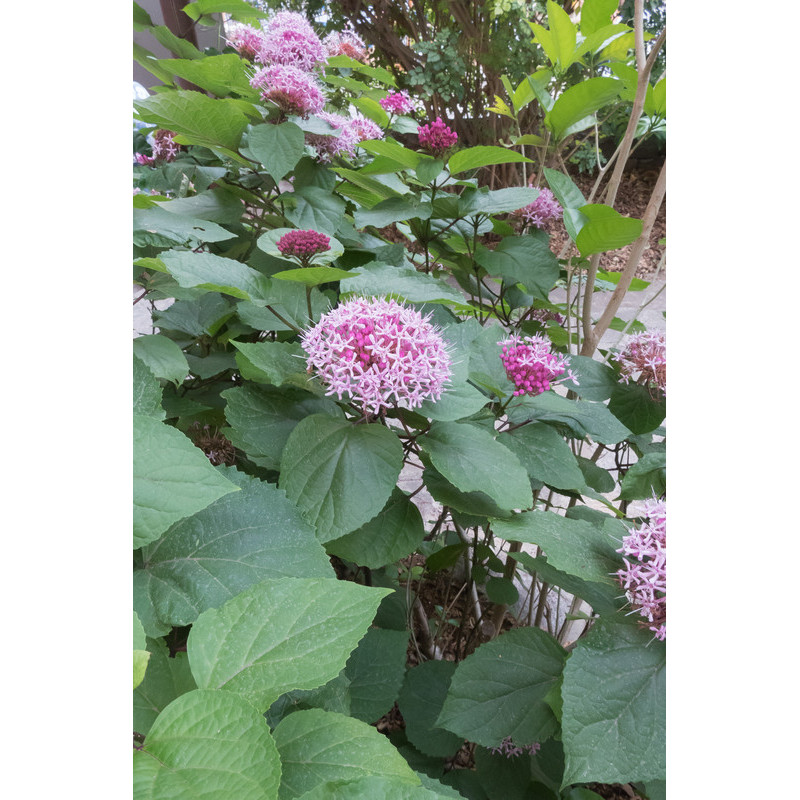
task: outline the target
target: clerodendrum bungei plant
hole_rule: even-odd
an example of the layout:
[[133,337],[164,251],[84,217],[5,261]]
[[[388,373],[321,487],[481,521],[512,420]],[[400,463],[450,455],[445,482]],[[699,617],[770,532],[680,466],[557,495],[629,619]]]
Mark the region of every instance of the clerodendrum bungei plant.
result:
[[[633,244],[631,260],[640,256],[664,193],[660,181],[643,221],[624,217],[613,210],[614,175],[604,204],[588,202],[559,165],[559,149],[601,109],[651,93],[639,14],[635,30],[610,22],[616,2],[585,0],[579,25],[548,2],[548,23],[533,30],[554,65],[510,92],[508,113],[539,102],[547,134],[504,146],[461,147],[446,119],[413,118],[421,106],[388,71],[370,65],[367,47],[350,31],[325,36],[293,11],[266,16],[242,2],[198,0],[185,8],[203,23],[219,10],[233,14],[224,52],[204,53],[179,39],[179,59],[136,55],[165,85],[135,107],[150,136],[134,167],[135,302],[175,301],[153,313],[157,333],[134,338],[134,777],[136,798],[582,798],[599,797],[586,784],[634,783],[641,796],[663,797],[666,645],[665,346],[663,336],[614,317],[637,264],[626,266],[616,286],[598,276],[599,254]],[[483,167],[524,164],[519,185],[490,191],[480,180]],[[586,56],[607,72],[564,90],[560,75]],[[561,254],[552,253],[545,222],[561,218],[571,238]],[[596,292],[614,291],[600,319],[591,310]],[[134,3],[136,26],[166,37]],[[611,348],[599,342],[609,328],[625,333]],[[179,89],[178,77],[203,91]]]

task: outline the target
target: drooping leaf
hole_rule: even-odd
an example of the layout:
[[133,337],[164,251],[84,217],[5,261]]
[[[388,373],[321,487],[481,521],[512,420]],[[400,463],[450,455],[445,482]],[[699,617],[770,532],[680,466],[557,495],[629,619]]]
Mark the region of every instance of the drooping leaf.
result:
[[174,75],[184,79],[218,97],[225,97],[234,92],[241,95],[253,94],[245,69],[243,60],[236,54],[209,55],[201,59],[161,59],[158,64]]
[[162,392],[161,386],[150,369],[142,360],[134,356],[133,361],[133,409],[134,413],[152,417],[159,420],[164,420],[165,412],[161,404]]
[[577,355],[571,355],[569,359],[570,368],[577,378],[576,382],[569,380],[565,382],[566,387],[586,400],[602,402],[609,399],[619,383],[618,375],[613,369],[589,357]]
[[454,662],[437,660],[431,660],[420,664],[407,671],[398,700],[398,704],[406,725],[405,731],[409,741],[420,751],[430,756],[445,758],[456,753],[463,743],[463,737],[437,726],[437,721],[449,689],[456,666]]
[[167,706],[152,725],[143,750],[134,750],[133,795],[136,800],[166,800],[170,798],[236,798],[240,800],[273,800],[277,796],[281,775],[281,766],[277,750],[264,719],[253,706],[230,692],[194,690],[180,696]]
[[281,454],[289,435],[299,421],[312,414],[324,413],[340,419],[343,415],[338,406],[330,399],[315,397],[303,391],[287,387],[278,388],[247,383],[241,386],[226,390],[221,393],[227,403],[225,411],[227,421],[230,427],[223,431],[235,446],[245,451],[253,462],[268,469],[278,471],[280,464]]
[[205,609],[218,607],[245,589],[266,578],[293,577],[331,577],[330,562],[310,527],[284,493],[272,485],[238,472],[232,468],[226,468],[223,474],[240,487],[240,491],[221,498],[203,510],[173,525],[161,539],[144,549],[142,568],[134,571],[134,581],[147,595],[159,620],[171,626],[190,625]]
[[517,628],[503,634],[498,638],[480,646],[457,666],[437,724],[467,739],[487,747],[498,746],[508,735],[519,745],[528,744],[545,739],[557,730],[557,721],[545,698],[559,679],[566,659],[566,652],[553,637],[538,628]]
[[261,163],[276,183],[295,167],[303,155],[305,143],[303,131],[292,122],[285,122],[278,125],[268,124],[257,125],[248,131],[246,145],[241,149],[244,155]]
[[133,340],[133,354],[146,365],[155,377],[165,379],[180,384],[186,377],[189,372],[189,366],[185,355],[178,345],[171,339],[161,334],[142,335]]
[[616,211],[608,206],[600,204],[590,204],[582,207],[580,211],[588,220],[579,231],[575,240],[577,246],[583,256],[599,253],[622,248],[636,240],[642,234],[642,221],[637,219],[622,216]]
[[192,627],[187,646],[192,673],[199,687],[221,689],[240,694],[264,712],[282,694],[293,689],[314,689],[334,678],[344,667],[348,657],[367,630],[381,600],[390,590],[360,586],[352,582],[314,578],[282,578],[265,580],[248,588],[217,609],[209,609],[199,616]]
[[493,437],[487,430],[465,422],[435,422],[427,433],[417,441],[438,471],[462,492],[480,491],[487,495],[499,506],[506,509],[529,508],[533,502],[530,483],[526,471],[512,452]]
[[384,508],[368,522],[357,530],[326,543],[327,552],[368,568],[377,568],[394,562],[413,552],[421,543],[425,533],[422,518],[418,509],[399,488],[395,487],[389,500]]
[[172,658],[163,639],[151,639],[146,643],[150,658],[143,682],[133,691],[133,730],[145,736],[162,710],[179,696],[197,688],[191,673],[186,653],[178,652]]
[[306,355],[299,343],[270,341],[258,342],[245,342],[231,341],[237,351],[236,360],[242,375],[245,379],[276,386],[287,384],[304,389],[312,390],[317,387],[312,384],[306,370],[305,359]]
[[451,303],[464,304],[463,296],[444,281],[419,272],[411,266],[394,266],[374,261],[359,267],[358,274],[340,281],[340,289],[343,294],[355,294],[367,296],[390,297],[414,303]]
[[204,243],[225,241],[234,238],[234,234],[214,222],[195,217],[170,212],[160,204],[144,209],[134,209],[133,218],[133,244],[142,247],[150,245],[157,247],[172,247],[176,245],[184,245],[195,248]]
[[618,383],[614,386],[609,403],[609,410],[635,434],[643,434],[655,430],[663,421],[666,416],[666,399],[654,397],[650,390],[646,387],[636,383],[625,384]]
[[[318,538],[324,543],[356,530],[380,512],[391,495],[402,467],[403,449],[398,437],[384,426],[373,424],[357,425],[325,415],[316,414],[301,420],[289,436],[281,458],[280,485],[303,512],[307,520],[316,528]],[[364,492],[363,486],[370,486],[370,492]]]
[[632,781],[663,780],[665,776],[665,644],[652,640],[652,633],[633,626],[605,624],[601,621],[584,637],[580,639],[564,670],[562,733],[566,762],[563,785],[591,780],[612,783],[626,783]]
[[296,208],[286,210],[286,217],[298,228],[305,230],[309,229],[329,235],[334,236],[338,227],[344,216],[345,210],[345,203],[341,198],[319,187],[313,186],[305,186],[295,191],[292,195],[296,200]]
[[310,709],[296,712],[284,718],[275,729],[274,735],[280,755],[283,771],[279,795],[280,800],[293,800],[329,781],[349,781],[371,776],[383,777],[404,782],[413,788],[420,785],[419,779],[393,745],[373,727],[350,717],[317,709]]
[[154,418],[135,414],[133,421],[134,442],[133,447],[133,547],[138,548],[158,538],[171,524],[204,508],[224,495],[240,490],[216,470],[201,450],[194,446],[188,438],[177,430]]
[[625,500],[646,499],[663,495],[666,490],[666,452],[653,452],[646,454],[629,469],[622,480],[620,498]]
[[545,124],[551,131],[556,141],[564,138],[575,124],[594,113],[617,97],[620,85],[616,79],[608,77],[594,77],[585,80],[566,89],[556,100],[553,106],[545,117]]
[[379,228],[389,225],[395,222],[404,222],[410,219],[430,219],[432,208],[429,202],[420,202],[412,197],[393,197],[381,201],[368,209],[361,209],[355,212],[354,219],[355,225],[359,230],[369,225]]
[[534,163],[529,159],[523,156],[518,152],[501,147],[482,145],[463,149],[451,156],[448,162],[448,168],[452,175],[486,166],[507,163]]

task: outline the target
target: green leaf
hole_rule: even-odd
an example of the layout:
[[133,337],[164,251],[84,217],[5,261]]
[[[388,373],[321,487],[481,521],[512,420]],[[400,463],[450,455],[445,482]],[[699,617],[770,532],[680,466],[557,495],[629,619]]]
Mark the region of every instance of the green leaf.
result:
[[619,384],[618,375],[613,369],[589,357],[576,355],[570,355],[569,364],[578,381],[566,380],[564,386],[587,400],[603,402],[609,398]]
[[641,434],[648,433],[654,430],[662,423],[666,416],[666,398],[657,399],[652,396],[648,387],[633,383],[628,384],[618,383],[614,386],[608,408],[613,414],[635,434]]
[[543,740],[557,731],[558,723],[551,709],[544,699],[560,678],[567,653],[554,638],[539,628],[517,628],[504,633],[498,638],[482,645],[457,666],[437,724],[469,740],[487,747],[497,746],[509,735],[519,746]]
[[133,1],[133,19],[134,29],[138,31],[142,30],[147,27],[153,27],[154,24],[148,13],[137,3]]
[[219,146],[234,152],[248,123],[248,118],[235,101],[228,99],[213,99],[197,91],[180,90],[160,93],[133,103],[143,121],[151,123],[180,134],[191,143],[210,147]]
[[[403,448],[397,436],[384,426],[373,424],[354,425],[347,421],[317,414],[304,418],[293,430],[283,450],[279,484],[316,529],[318,538],[324,543],[358,529],[381,511],[392,493],[402,466]],[[364,491],[363,486],[370,486],[369,492]]]
[[296,199],[296,208],[287,210],[285,216],[298,228],[305,230],[311,229],[334,237],[340,222],[344,219],[345,207],[345,202],[339,197],[326,190],[316,186],[304,186],[290,195]]
[[415,174],[418,180],[423,184],[428,185],[434,182],[442,172],[444,165],[441,160],[435,159],[429,157],[421,156],[419,161],[416,167]]
[[283,578],[265,580],[248,588],[217,609],[209,609],[200,615],[192,627],[187,646],[193,676],[201,688],[221,688],[242,695],[263,712],[283,693],[295,689],[315,689],[335,677],[344,667],[348,657],[367,630],[381,600],[390,590],[360,586],[352,582],[314,578]]
[[511,605],[517,602],[519,598],[519,593],[512,579],[496,577],[491,577],[487,580],[485,588],[487,596],[492,603]]
[[261,163],[276,183],[294,168],[304,153],[305,142],[303,131],[296,125],[290,122],[285,122],[278,125],[264,124],[255,126],[248,131],[246,145],[241,149],[244,155]]
[[317,709],[309,709],[295,712],[283,719],[273,733],[280,754],[283,772],[279,796],[280,800],[289,800],[300,797],[320,785],[332,781],[351,781],[370,776],[377,776],[402,781],[412,787],[419,786],[419,779],[393,745],[373,727],[350,717]]
[[660,496],[666,492],[666,452],[657,452],[647,453],[629,469],[622,480],[621,485],[620,499],[626,500],[645,499],[652,498],[653,495]]
[[384,199],[394,197],[399,197],[402,193],[382,183],[376,179],[362,173],[358,171],[345,168],[337,167],[333,171],[349,182],[368,193]]
[[268,302],[270,298],[271,281],[256,270],[238,261],[205,252],[197,252],[172,250],[160,254],[160,258],[179,285],[188,288],[195,287],[227,294],[241,299]]
[[454,755],[463,744],[463,738],[438,726],[436,722],[443,706],[456,666],[455,662],[432,660],[421,663],[407,671],[397,702],[405,723],[405,732],[409,742],[421,752],[434,757],[444,758]]
[[589,220],[580,230],[575,240],[577,246],[583,256],[599,253],[622,248],[636,240],[642,234],[642,221],[634,218],[624,217],[608,206],[600,204],[590,204],[582,207],[580,211]]
[[373,121],[380,127],[385,129],[389,122],[389,118],[386,112],[380,104],[375,100],[367,96],[363,95],[360,97],[352,98],[350,102],[367,118]]
[[306,355],[299,343],[270,341],[247,343],[232,341],[237,350],[236,360],[242,376],[247,380],[279,386],[286,384],[293,385],[303,389],[312,388],[306,369],[305,361]]
[[390,711],[397,697],[404,676],[409,635],[407,631],[387,630],[371,627],[350,656],[345,667],[345,674],[349,679],[350,710],[349,715],[369,724],[373,723]]
[[541,192],[537,189],[521,187],[512,187],[490,191],[482,187],[477,190],[466,189],[460,197],[458,206],[459,216],[466,216],[481,213],[497,215],[506,213],[520,209],[534,202]]
[[548,235],[543,230],[520,236],[505,237],[493,251],[480,244],[474,258],[490,275],[502,277],[510,282],[523,284],[532,295],[547,300],[550,291],[558,280],[559,270],[558,260],[550,249]]
[[290,281],[300,283],[308,287],[316,286],[322,284],[336,282],[358,273],[355,271],[349,271],[331,267],[319,266],[311,266],[309,267],[282,271],[271,275],[274,279]]
[[192,59],[202,58],[203,54],[198,48],[186,39],[180,37],[175,34],[165,25],[159,25],[152,28],[149,32],[160,44],[179,58]]
[[234,312],[230,302],[217,293],[206,293],[194,300],[179,300],[167,309],[155,314],[155,321],[160,329],[180,331],[189,334],[193,337],[199,337],[205,334],[213,337]]
[[652,640],[652,633],[633,626],[605,624],[600,620],[586,636],[580,639],[564,670],[562,734],[566,759],[563,786],[576,782],[597,781],[612,783],[626,783],[632,781],[661,780],[665,778],[665,644]]
[[612,576],[620,566],[620,556],[615,552],[621,542],[614,539],[605,531],[586,521],[567,518],[555,512],[531,511],[516,515],[511,520],[495,520],[491,526],[497,536],[506,540],[539,545],[547,556],[547,562],[558,569],[587,581],[611,585],[615,583]]
[[135,611],[133,613],[133,689],[135,690],[142,682],[145,676],[149,658],[151,654],[146,650],[146,638],[144,629],[141,621]]
[[481,410],[488,403],[488,398],[472,385],[464,381],[451,383],[447,387],[438,401],[425,400],[419,410],[420,413],[434,420],[445,422],[457,421],[471,416]]
[[631,433],[603,404],[579,400],[571,400],[549,391],[534,397],[525,397],[511,404],[508,408],[509,419],[513,422],[536,420],[564,423],[574,432],[577,438],[589,437],[604,444],[615,444],[627,438]]
[[[354,780],[340,781],[328,781],[303,794],[303,800],[363,800],[363,798],[380,798],[380,800],[440,800],[445,796],[434,789],[429,789],[422,786],[414,786],[404,780],[382,776],[364,776]],[[461,794],[451,795],[460,798]]]
[[196,685],[191,675],[187,656],[185,652],[179,652],[170,658],[168,649],[163,639],[151,639],[146,643],[150,658],[144,680],[133,692],[133,731],[146,735],[159,714],[166,706],[179,696],[195,689]]
[[133,409],[134,413],[155,418],[162,421],[165,417],[165,411],[161,405],[162,393],[161,386],[151,370],[145,364],[142,360],[134,356],[133,361]]
[[[188,197],[183,197],[159,202],[159,208],[183,216],[225,224],[238,223],[242,215],[244,208],[242,201],[237,196],[221,187],[217,187]],[[135,197],[145,197],[143,194]]]
[[172,247],[176,244],[196,247],[203,243],[224,241],[233,238],[234,234],[214,222],[170,212],[159,204],[153,207],[144,209],[133,209],[133,241],[136,246]]
[[136,357],[145,363],[155,377],[171,381],[180,384],[186,377],[189,372],[189,366],[185,355],[178,345],[171,339],[159,334],[139,336],[133,340],[133,352]]
[[222,474],[241,487],[241,491],[222,498],[198,513],[173,525],[160,540],[144,549],[142,568],[134,571],[134,582],[148,598],[159,621],[172,626],[190,625],[205,610],[218,607],[247,588],[267,578],[296,577],[331,577],[330,563],[312,528],[303,520],[298,510],[277,487],[227,467]]
[[499,506],[506,509],[529,508],[533,501],[530,483],[526,471],[512,452],[498,441],[484,428],[464,422],[434,422],[428,432],[417,441],[439,472],[462,492],[480,491],[486,494]]
[[238,800],[271,800],[277,796],[281,777],[281,766],[277,750],[263,717],[246,701],[229,692],[195,690],[182,695],[167,706],[152,725],[143,749],[133,751],[134,798],[162,799],[171,798],[234,798]]
[[393,87],[396,86],[396,81],[393,75],[387,70],[382,68],[369,66],[362,63],[345,55],[340,55],[328,58],[327,65],[329,68],[348,69],[352,69],[374,78],[378,81]]
[[153,418],[135,414],[133,421],[134,442],[133,447],[133,548],[138,548],[158,538],[171,524],[204,508],[222,496],[240,489],[216,471],[200,449],[196,448],[189,439],[177,430]]
[[370,209],[358,209],[354,215],[354,221],[356,228],[361,229],[369,225],[379,228],[401,221],[406,221],[410,219],[429,219],[432,211],[430,203],[426,202],[419,202],[416,198],[392,197],[378,203]]
[[[302,329],[309,324],[307,305],[306,288],[300,283],[288,281],[272,281],[270,308],[266,308],[244,300],[236,305],[236,311],[241,321],[259,331],[285,331]],[[330,307],[330,300],[319,290],[312,287],[311,294],[312,317],[316,322]],[[277,318],[270,309],[273,309],[282,319]]]
[[556,170],[545,167],[544,172],[545,177],[550,188],[564,209],[572,209],[577,210],[586,205],[586,201],[579,189],[569,177],[569,176]]
[[557,64],[562,71],[566,70],[575,59],[574,55],[576,46],[577,28],[564,9],[552,0],[547,0],[547,15],[552,39],[557,56]]
[[408,149],[396,142],[387,140],[369,140],[361,143],[361,147],[369,153],[373,155],[379,155],[390,159],[399,165],[403,168],[412,170],[416,169],[422,159],[424,158],[422,154],[416,152]]
[[580,23],[581,33],[586,36],[609,24],[611,16],[617,9],[619,4],[618,0],[585,0],[581,9]]
[[223,13],[230,14],[233,19],[249,22],[255,22],[264,15],[259,9],[255,8],[244,0],[195,0],[183,7],[183,11],[192,19],[197,20],[204,16],[216,13]]
[[568,88],[558,97],[550,110],[545,117],[544,123],[551,131],[557,141],[565,137],[572,126],[595,112],[616,98],[620,89],[620,84],[616,79],[607,77],[590,78]]
[[241,95],[253,94],[245,69],[243,60],[236,54],[222,54],[220,55],[206,56],[201,59],[162,59],[157,62],[171,74],[187,80],[193,84],[219,97],[224,97],[234,92]]
[[547,424],[535,422],[516,429],[508,434],[500,435],[499,440],[515,453],[527,471],[531,480],[544,483],[553,488],[578,491],[585,486],[583,475],[568,444],[556,430]]
[[249,459],[258,465],[271,470],[278,470],[283,449],[291,432],[300,420],[312,414],[328,414],[333,417],[341,418],[343,414],[338,406],[330,399],[311,396],[306,392],[286,387],[278,388],[247,383],[242,386],[223,391],[221,395],[226,401],[225,416],[230,427],[222,431],[236,447],[245,451]]
[[531,160],[512,150],[497,146],[476,146],[461,150],[453,155],[448,162],[448,169],[452,175],[486,166],[507,163],[533,163]]
[[395,562],[413,552],[421,543],[425,533],[422,518],[418,509],[400,489],[395,487],[387,504],[376,516],[356,531],[326,543],[327,552],[365,567],[375,569]]
[[511,511],[501,508],[486,494],[480,491],[464,492],[459,490],[448,481],[435,469],[428,467],[423,471],[423,480],[432,497],[438,502],[462,513],[478,517],[490,517],[497,518],[511,515]]
[[343,295],[353,294],[380,297],[390,297],[414,303],[453,303],[464,306],[464,297],[443,280],[418,272],[414,267],[408,266],[398,267],[375,261],[358,267],[360,273],[341,281],[340,290]]

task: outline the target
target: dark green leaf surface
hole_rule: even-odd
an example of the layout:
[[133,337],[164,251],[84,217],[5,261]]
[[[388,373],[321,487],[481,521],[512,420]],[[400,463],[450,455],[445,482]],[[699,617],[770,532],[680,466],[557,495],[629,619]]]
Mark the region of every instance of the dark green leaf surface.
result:
[[134,582],[143,586],[160,622],[174,626],[189,625],[205,610],[218,607],[245,589],[266,578],[293,577],[332,577],[331,566],[311,527],[303,520],[299,512],[275,486],[226,468],[222,474],[241,487],[240,491],[222,498],[198,513],[173,525],[161,539],[143,550],[143,568],[134,572]]
[[576,782],[595,781],[618,783],[633,781],[661,780],[665,778],[665,644],[652,640],[652,633],[635,627],[599,623],[584,637],[580,639],[564,670],[562,732],[566,761],[563,786]]
[[312,383],[306,371],[305,360],[307,356],[299,343],[270,341],[252,343],[233,341],[231,342],[237,350],[236,361],[242,375],[247,380],[278,386],[288,384],[301,388],[311,390],[319,385]]
[[134,356],[133,361],[133,413],[149,416],[162,421],[166,415],[161,405],[162,388],[152,371],[148,368],[142,360]]
[[620,498],[625,500],[648,499],[657,496],[663,495],[666,490],[666,452],[653,452],[645,455],[631,467],[622,480]]
[[190,371],[186,357],[180,348],[172,339],[160,334],[138,336],[133,341],[133,354],[144,362],[155,377],[175,382],[177,384],[182,382]]
[[498,746],[508,735],[520,746],[545,739],[557,730],[557,720],[544,698],[559,679],[567,654],[553,637],[538,628],[517,628],[503,634],[498,638],[481,646],[459,664],[452,679],[448,694],[437,724],[467,739],[487,747]]
[[570,447],[554,428],[544,423],[529,423],[497,438],[516,454],[531,479],[548,485],[557,489],[578,490],[584,487],[585,481]]
[[635,383],[625,384],[619,383],[614,387],[609,404],[609,410],[635,434],[642,434],[651,432],[661,424],[666,416],[666,402],[665,398],[655,399],[649,388]]
[[443,281],[431,276],[422,274],[412,267],[408,266],[397,267],[375,261],[359,267],[359,274],[341,281],[340,287],[343,294],[355,294],[380,297],[392,297],[414,303],[455,303],[463,306],[466,300],[460,293]]
[[490,275],[502,277],[510,282],[523,284],[531,294],[545,300],[558,279],[559,270],[557,258],[550,249],[548,235],[538,232],[503,239],[493,251],[480,245],[475,258]]
[[248,131],[247,138],[247,145],[241,150],[244,155],[261,163],[276,183],[292,170],[303,155],[305,142],[303,131],[296,125],[290,122],[285,122],[278,125],[268,124],[257,125]]
[[448,162],[449,171],[454,175],[458,173],[489,165],[525,162],[532,164],[531,160],[512,150],[496,146],[477,146],[461,150],[453,155]]
[[[291,433],[282,453],[280,485],[303,512],[306,518],[316,528],[319,541],[326,542],[356,530],[379,513],[389,499],[402,467],[403,453],[400,439],[385,427],[375,424],[354,425],[349,422],[318,414],[303,419]],[[365,486],[371,487],[369,492],[364,491]]]

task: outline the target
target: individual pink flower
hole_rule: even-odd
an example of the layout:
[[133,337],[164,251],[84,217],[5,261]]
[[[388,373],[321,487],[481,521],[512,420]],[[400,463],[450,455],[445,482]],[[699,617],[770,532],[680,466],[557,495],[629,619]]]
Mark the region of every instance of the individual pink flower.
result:
[[308,354],[307,364],[309,372],[315,372],[327,388],[326,395],[348,396],[360,405],[364,413],[377,414],[394,404],[411,409],[420,406],[425,399],[438,400],[451,374],[451,360],[444,341],[436,328],[416,310],[398,303],[392,299],[366,298],[356,296],[321,317],[320,322],[301,336],[301,345]]
[[641,623],[655,634],[655,638],[664,641],[666,636],[666,502],[654,499],[645,503],[646,522],[622,539],[622,547],[617,552],[622,553],[625,568],[615,573],[631,605],[647,621]]
[[296,258],[300,261],[302,266],[307,266],[315,255],[330,250],[330,240],[328,236],[313,230],[292,230],[283,235],[277,242],[277,247],[282,255]]
[[255,60],[267,65],[281,65],[295,67],[306,72],[310,71],[319,64],[327,61],[326,49],[310,24],[303,15],[296,12],[282,11],[273,16],[268,23],[264,32],[261,45]]
[[531,755],[535,755],[541,748],[541,744],[537,742],[520,747],[515,744],[510,736],[504,739],[499,746],[489,748],[492,753],[496,755],[500,754],[506,756],[506,758],[512,758],[517,757],[525,752]]
[[569,378],[576,382],[575,377],[568,369],[569,362],[566,356],[551,352],[551,342],[547,337],[538,335],[521,338],[516,334],[498,343],[502,348],[501,359],[505,368],[507,376],[516,386],[513,396],[526,395],[535,396],[549,390],[556,383]]
[[623,349],[611,357],[620,364],[621,379],[626,383],[633,380],[645,385],[657,394],[666,396],[666,346],[664,333],[655,331],[645,331],[629,337]]
[[250,81],[251,86],[260,90],[263,99],[274,103],[285,112],[306,117],[311,113],[320,113],[325,105],[325,96],[321,86],[312,75],[292,66],[276,64],[259,70]]
[[378,101],[387,113],[399,115],[411,113],[414,109],[414,105],[406,91],[391,93]]
[[343,32],[332,32],[322,41],[330,58],[339,55],[344,55],[363,63],[367,63],[369,56],[368,49],[359,35],[351,30]]
[[542,228],[547,220],[559,218],[563,215],[563,210],[550,189],[546,188],[541,188],[540,193],[534,202],[526,206],[518,212],[523,219],[526,225]]
[[235,23],[227,29],[229,45],[235,49],[239,55],[251,61],[255,60],[263,44],[264,31],[248,25]]
[[349,122],[350,127],[355,137],[358,142],[367,140],[384,139],[384,133],[382,129],[373,121],[364,117],[357,113]]
[[180,146],[174,141],[175,133],[164,129],[157,129],[152,136],[152,156],[148,156],[140,153],[135,153],[135,159],[137,164],[145,166],[153,166],[159,163],[168,163],[175,160],[180,151]]
[[435,121],[423,126],[418,127],[418,134],[420,146],[425,149],[433,155],[441,155],[457,142],[458,137],[457,133],[452,130],[442,121],[439,116]]

